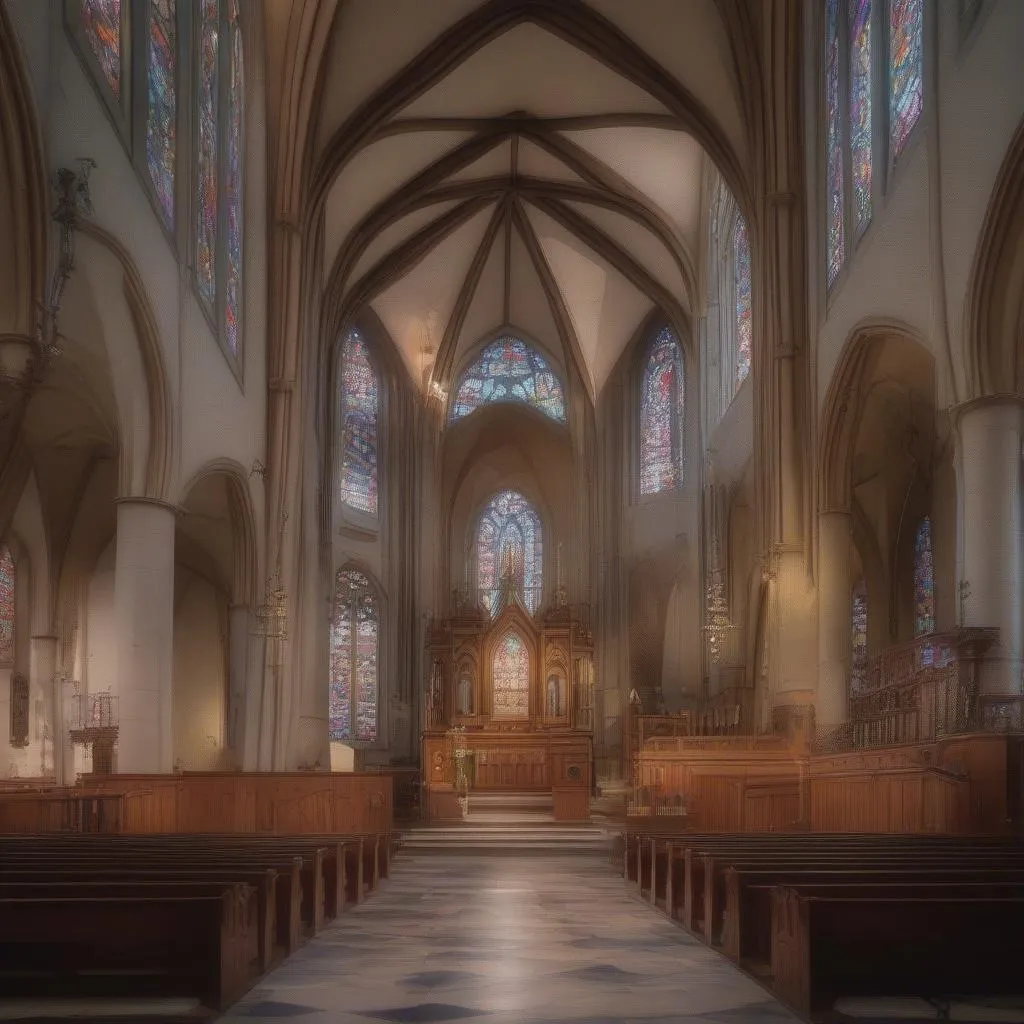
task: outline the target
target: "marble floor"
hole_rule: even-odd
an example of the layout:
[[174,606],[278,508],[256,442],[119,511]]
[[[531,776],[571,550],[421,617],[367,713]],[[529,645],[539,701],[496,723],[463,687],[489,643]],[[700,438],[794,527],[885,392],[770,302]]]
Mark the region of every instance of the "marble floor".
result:
[[271,974],[219,1021],[223,1023],[295,1020],[310,1024],[380,1021],[402,1023],[455,1021],[494,1024],[551,1024],[568,1021],[596,1024],[660,1024],[691,1021],[727,1024],[788,1024],[798,1019],[728,961],[700,944],[629,891],[604,858],[593,856],[457,856],[404,854],[395,861],[391,878],[363,905],[347,913]]

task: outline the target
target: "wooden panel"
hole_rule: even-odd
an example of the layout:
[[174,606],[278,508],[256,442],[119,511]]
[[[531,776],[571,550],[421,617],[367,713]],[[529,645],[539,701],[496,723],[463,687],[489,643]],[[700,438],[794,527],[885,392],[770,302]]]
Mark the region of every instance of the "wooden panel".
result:
[[[296,773],[187,773],[180,775],[116,775],[88,779],[89,792],[124,795],[124,831],[141,833],[184,832],[188,833],[223,832],[282,834],[364,832],[388,831],[392,826],[393,780],[387,775],[300,772]],[[69,801],[82,790],[73,788],[62,791]],[[6,804],[6,798],[0,795],[0,805]]]
[[588,821],[590,816],[590,796],[589,791],[578,787],[565,787],[559,786],[553,788],[553,806],[555,819],[559,821]]

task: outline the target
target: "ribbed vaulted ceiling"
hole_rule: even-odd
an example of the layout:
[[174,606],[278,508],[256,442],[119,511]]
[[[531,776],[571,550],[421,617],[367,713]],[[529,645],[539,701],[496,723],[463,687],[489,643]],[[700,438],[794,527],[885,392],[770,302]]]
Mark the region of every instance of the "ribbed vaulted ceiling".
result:
[[681,322],[696,304],[702,195],[710,163],[743,165],[744,138],[728,43],[714,0],[563,0],[559,3],[441,0],[355,0],[341,7],[328,53],[317,161],[324,212],[325,309],[330,319],[370,305],[390,332],[417,383],[449,382],[469,349],[498,328],[509,327],[538,342],[563,367],[574,361],[592,394],[599,392],[624,347],[654,306]]

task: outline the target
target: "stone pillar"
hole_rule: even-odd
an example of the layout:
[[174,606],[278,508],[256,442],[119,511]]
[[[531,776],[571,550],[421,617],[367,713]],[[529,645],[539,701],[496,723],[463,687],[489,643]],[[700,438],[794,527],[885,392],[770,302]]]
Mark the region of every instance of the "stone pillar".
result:
[[232,605],[228,609],[228,688],[229,696],[225,722],[226,746],[233,751],[240,762],[243,758],[246,727],[246,708],[249,699],[248,676],[250,649],[250,610],[248,605]]
[[816,706],[816,724],[821,729],[841,724],[848,718],[848,688],[850,675],[852,634],[851,616],[852,584],[851,577],[852,515],[845,511],[831,511],[819,513],[818,558],[818,676]]
[[999,396],[971,401],[958,409],[958,503],[961,550],[959,579],[967,585],[962,605],[962,626],[998,626],[999,641],[981,667],[980,684],[982,695],[1012,694],[1021,692],[1024,661],[1024,491],[1022,451],[1024,440],[1024,400],[1014,396]]
[[59,781],[61,777],[61,767],[65,729],[59,683],[55,682],[58,637],[54,635],[32,635],[30,639],[29,666],[30,692],[34,695],[41,694],[45,710],[46,736],[42,739],[40,755],[40,775],[52,776]]
[[119,720],[116,768],[123,773],[171,772],[173,766],[172,695],[173,663],[175,509],[161,502],[140,498],[122,498],[117,500],[117,525],[114,602],[117,655],[117,685]]

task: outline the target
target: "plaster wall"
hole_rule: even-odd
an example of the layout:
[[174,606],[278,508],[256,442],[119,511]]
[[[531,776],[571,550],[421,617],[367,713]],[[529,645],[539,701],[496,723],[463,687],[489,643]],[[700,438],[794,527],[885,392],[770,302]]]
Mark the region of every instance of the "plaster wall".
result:
[[175,605],[173,683],[173,746],[175,763],[186,770],[226,770],[234,767],[233,759],[225,744],[225,721],[228,656],[228,597],[206,580],[179,564],[175,568]]

